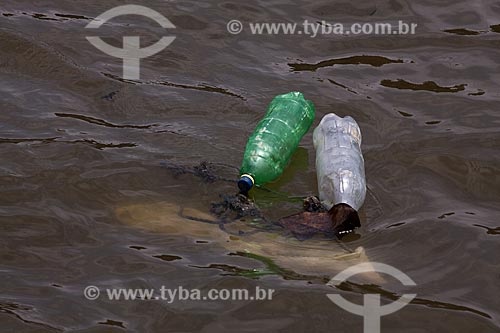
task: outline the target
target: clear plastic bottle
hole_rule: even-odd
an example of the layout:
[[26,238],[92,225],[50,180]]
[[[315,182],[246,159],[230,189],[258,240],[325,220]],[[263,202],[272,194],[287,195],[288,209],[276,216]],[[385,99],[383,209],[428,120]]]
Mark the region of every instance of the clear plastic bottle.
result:
[[261,184],[275,180],[281,175],[303,136],[309,129],[315,117],[315,109],[312,102],[305,99],[302,93],[298,92],[292,92],[285,94],[276,96],[269,105],[266,114],[256,127],[254,131],[248,140],[240,172],[240,179],[237,185],[243,193],[248,192],[254,184]]
[[[324,116],[313,134],[314,145],[316,150],[316,166],[319,197],[325,207],[329,210],[341,209],[345,211],[339,215],[355,214],[350,217],[357,221],[352,222],[354,227],[359,226],[359,218],[356,211],[363,205],[366,193],[366,185],[364,165],[364,161],[360,147],[362,138],[360,128],[354,119],[349,116],[343,118],[331,113]],[[344,229],[353,229],[352,226]]]

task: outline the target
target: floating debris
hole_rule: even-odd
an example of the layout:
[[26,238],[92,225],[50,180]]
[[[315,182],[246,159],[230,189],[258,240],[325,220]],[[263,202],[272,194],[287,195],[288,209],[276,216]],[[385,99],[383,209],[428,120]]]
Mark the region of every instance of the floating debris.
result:
[[491,31],[496,33],[500,33],[500,24],[496,24],[498,25],[491,25],[490,27]]
[[385,57],[379,56],[361,55],[363,56],[353,56],[349,57],[332,59],[319,62],[315,64],[303,63],[291,63],[287,64],[292,68],[292,71],[315,71],[321,68],[326,67],[330,67],[336,65],[358,65],[362,64],[369,65],[376,67],[380,67],[387,64],[396,63],[404,63],[404,61],[400,59],[390,59]]
[[466,29],[462,28],[458,28],[460,29],[451,29],[443,30],[443,32],[460,35],[478,35],[482,32],[471,30]]
[[456,93],[465,89],[466,84],[461,84],[455,85],[451,87],[445,87],[437,85],[434,81],[427,81],[423,83],[413,83],[406,81],[402,79],[395,80],[382,80],[380,83],[382,86],[404,90],[417,90],[415,91],[421,90],[441,93],[442,92]]
[[160,259],[164,261],[172,261],[184,259],[182,257],[174,255],[155,255],[154,258],[156,258]]

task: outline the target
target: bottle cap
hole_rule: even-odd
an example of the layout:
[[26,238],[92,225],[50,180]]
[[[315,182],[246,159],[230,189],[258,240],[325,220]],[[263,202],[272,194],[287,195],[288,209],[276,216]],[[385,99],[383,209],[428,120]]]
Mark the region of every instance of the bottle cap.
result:
[[241,192],[245,193],[249,191],[253,186],[255,182],[252,176],[248,174],[242,174],[238,182],[238,188],[239,188]]

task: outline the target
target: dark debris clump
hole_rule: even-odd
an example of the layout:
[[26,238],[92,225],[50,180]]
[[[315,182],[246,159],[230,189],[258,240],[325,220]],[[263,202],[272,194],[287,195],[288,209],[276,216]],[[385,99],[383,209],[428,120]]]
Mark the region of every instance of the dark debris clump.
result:
[[264,218],[261,212],[253,202],[249,198],[242,194],[232,195],[220,195],[222,201],[220,202],[213,203],[212,202],[210,212],[216,216],[221,219],[231,218],[232,219],[237,219],[249,216],[253,217],[257,217]]
[[326,210],[319,199],[315,196],[310,196],[306,198],[305,198],[303,202],[303,205],[304,211],[309,212],[326,212]]
[[197,176],[201,178],[205,181],[209,183],[212,183],[219,179],[217,175],[216,176],[210,165],[206,161],[202,161],[199,165],[193,167],[194,174]]
[[[205,182],[210,183],[217,181],[236,182],[236,180],[227,178],[217,175],[217,171],[215,165],[218,165],[205,161],[201,161],[198,165],[192,166],[185,166],[165,161],[161,161],[161,166],[166,168],[174,173],[176,176],[186,174],[191,174],[196,176],[200,178]],[[224,165],[220,165],[224,167],[229,167]]]

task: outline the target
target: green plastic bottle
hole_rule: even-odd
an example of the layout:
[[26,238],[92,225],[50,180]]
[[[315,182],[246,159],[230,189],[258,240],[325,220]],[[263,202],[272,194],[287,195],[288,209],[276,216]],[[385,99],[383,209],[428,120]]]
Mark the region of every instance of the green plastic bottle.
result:
[[302,93],[298,92],[292,92],[285,94],[276,96],[269,105],[265,116],[258,124],[247,143],[242,164],[240,171],[240,179],[238,182],[238,186],[241,192],[247,193],[255,184],[259,185],[276,179],[281,175],[283,171],[297,147],[301,139],[310,127],[314,119],[315,113],[315,109],[313,103],[305,99]]

